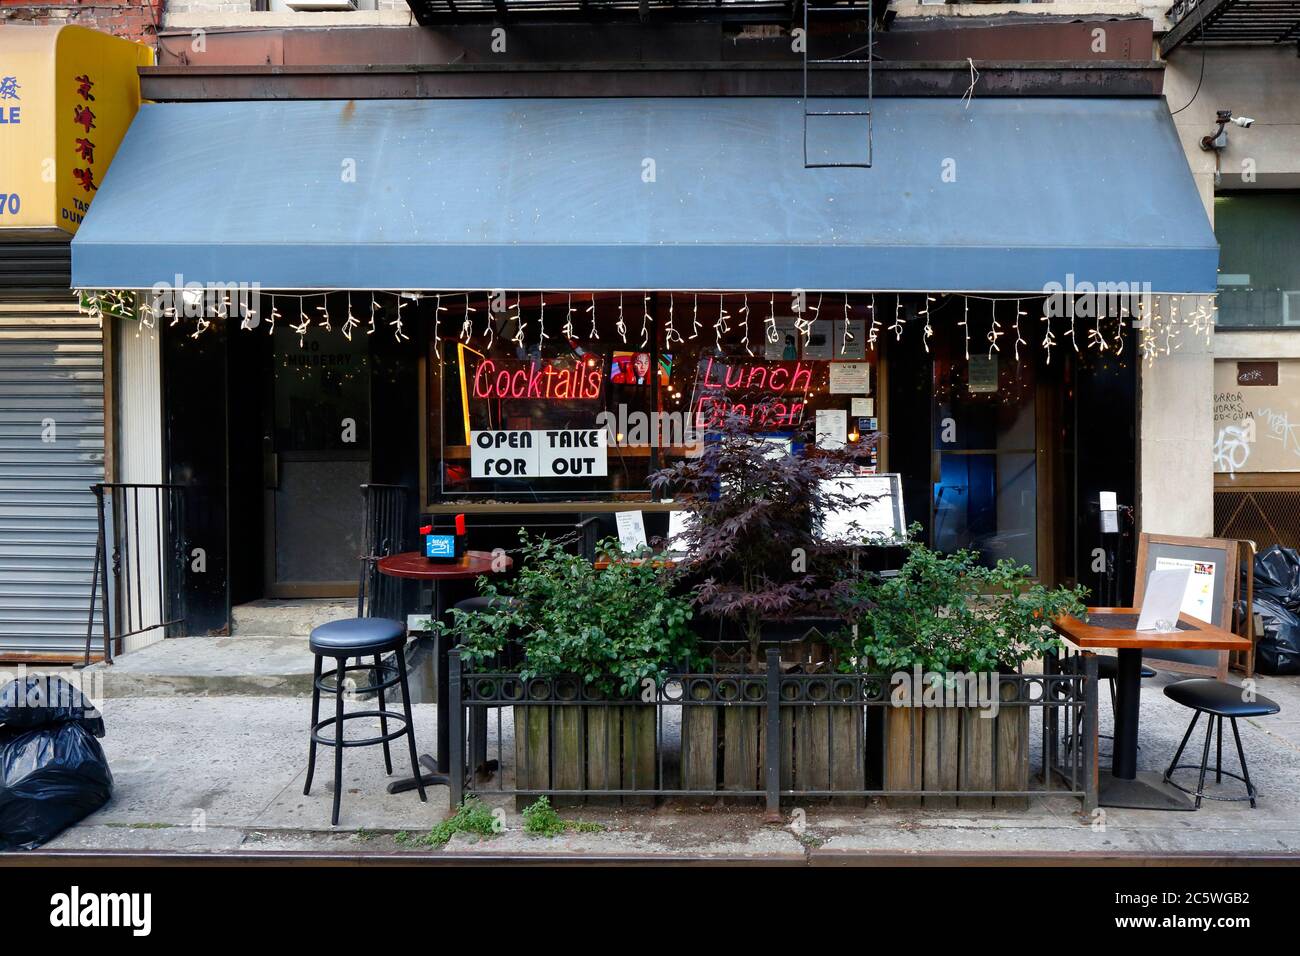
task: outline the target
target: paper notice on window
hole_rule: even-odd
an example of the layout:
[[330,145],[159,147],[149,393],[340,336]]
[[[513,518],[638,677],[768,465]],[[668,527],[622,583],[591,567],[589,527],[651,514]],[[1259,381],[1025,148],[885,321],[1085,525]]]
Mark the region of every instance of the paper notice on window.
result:
[[830,364],[829,377],[829,393],[834,394],[852,394],[861,395],[870,391],[870,362],[834,362]]
[[691,524],[691,513],[684,510],[669,511],[666,549],[670,554],[684,555],[687,551],[687,537]]
[[1180,607],[1181,611],[1207,623],[1213,624],[1214,583],[1216,563],[1211,561],[1200,561],[1170,557],[1157,557],[1154,570],[1188,569],[1190,573]]
[[1142,631],[1172,632],[1176,630],[1181,601],[1187,587],[1190,570],[1186,568],[1155,569],[1149,575],[1136,629]]
[[617,531],[621,548],[626,552],[634,552],[647,547],[647,541],[643,515],[640,510],[617,512],[615,516]]
[[774,339],[767,338],[765,329],[764,358],[773,361],[796,361],[799,357],[799,336],[794,318],[777,318],[773,324],[776,334]]
[[806,337],[802,337],[801,346],[802,357],[806,360],[829,360],[834,358],[833,325],[832,321],[819,321],[813,320]]
[[995,393],[999,390],[998,373],[998,358],[993,355],[972,355],[968,360],[968,390],[972,393]]
[[847,412],[843,409],[824,409],[816,411],[815,425],[816,433],[816,447],[831,449],[843,448],[847,440]]
[[840,319],[833,321],[833,342],[834,358],[847,360],[866,359],[866,320],[851,319],[847,321]]
[[874,417],[874,398],[852,398],[850,411],[851,417]]

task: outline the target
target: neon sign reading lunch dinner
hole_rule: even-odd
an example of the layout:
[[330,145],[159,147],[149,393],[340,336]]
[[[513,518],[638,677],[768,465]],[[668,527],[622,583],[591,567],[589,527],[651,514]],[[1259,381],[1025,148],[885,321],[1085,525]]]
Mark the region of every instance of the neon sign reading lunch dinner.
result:
[[[700,427],[707,428],[717,423],[728,414],[740,415],[765,425],[791,425],[800,421],[806,402],[794,398],[804,396],[811,391],[812,367],[800,361],[782,364],[759,362],[728,365],[707,356],[700,380],[700,389],[695,404],[695,418]],[[788,401],[773,396],[790,395]]]

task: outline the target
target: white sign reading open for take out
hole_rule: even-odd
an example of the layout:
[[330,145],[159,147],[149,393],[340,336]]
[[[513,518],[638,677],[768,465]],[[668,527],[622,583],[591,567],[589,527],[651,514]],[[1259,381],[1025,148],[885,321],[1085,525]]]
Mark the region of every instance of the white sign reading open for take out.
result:
[[607,476],[607,430],[598,428],[571,430],[502,430],[476,431],[471,434],[471,474],[473,478],[581,478]]

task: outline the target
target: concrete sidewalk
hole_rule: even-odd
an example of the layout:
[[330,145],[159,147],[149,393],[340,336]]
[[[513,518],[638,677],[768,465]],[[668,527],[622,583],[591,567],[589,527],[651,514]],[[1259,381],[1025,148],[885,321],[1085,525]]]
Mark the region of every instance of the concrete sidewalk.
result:
[[[663,858],[720,857],[795,862],[828,862],[877,854],[917,856],[951,853],[983,855],[1062,853],[1152,857],[1164,854],[1300,855],[1300,679],[1260,677],[1258,690],[1284,706],[1279,717],[1242,722],[1243,743],[1260,795],[1260,806],[1208,802],[1197,813],[1109,810],[1095,817],[1081,814],[1077,800],[1060,797],[1035,799],[1027,812],[896,810],[875,801],[862,809],[809,804],[786,808],[786,826],[763,825],[761,811],[681,800],[650,809],[589,807],[562,811],[565,817],[601,823],[607,830],[548,839],[525,834],[511,799],[486,799],[505,810],[506,832],[487,839],[458,834],[441,850],[412,847],[406,835],[423,835],[449,813],[447,789],[431,788],[427,805],[412,792],[389,796],[379,748],[348,750],[344,760],[345,788],[340,827],[329,827],[333,755],[322,750],[312,794],[303,796],[309,705],[303,698],[182,695],[109,699],[102,704],[108,732],[103,742],[117,783],[111,804],[48,844],[46,849],[229,852],[311,851],[341,853],[459,854],[469,856],[582,854]],[[1161,770],[1180,740],[1190,713],[1166,700],[1160,689],[1174,678],[1161,675],[1144,688],[1140,768]],[[423,703],[414,709],[421,750],[433,748],[436,707]],[[409,767],[404,749],[394,746],[394,766],[399,775]]]

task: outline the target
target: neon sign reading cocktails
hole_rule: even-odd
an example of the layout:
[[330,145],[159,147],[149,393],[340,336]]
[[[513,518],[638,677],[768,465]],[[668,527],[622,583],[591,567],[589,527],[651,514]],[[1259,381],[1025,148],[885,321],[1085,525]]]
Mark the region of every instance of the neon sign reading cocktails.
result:
[[600,398],[603,379],[601,362],[592,357],[567,367],[548,362],[531,361],[525,366],[499,364],[490,359],[484,359],[475,371],[472,385],[473,395],[479,399],[510,400],[589,400]]
[[704,428],[717,424],[728,414],[741,415],[762,426],[779,427],[798,424],[806,407],[804,399],[811,390],[812,367],[802,362],[786,363],[753,362],[729,365],[708,356],[704,361],[695,408],[696,421]]

